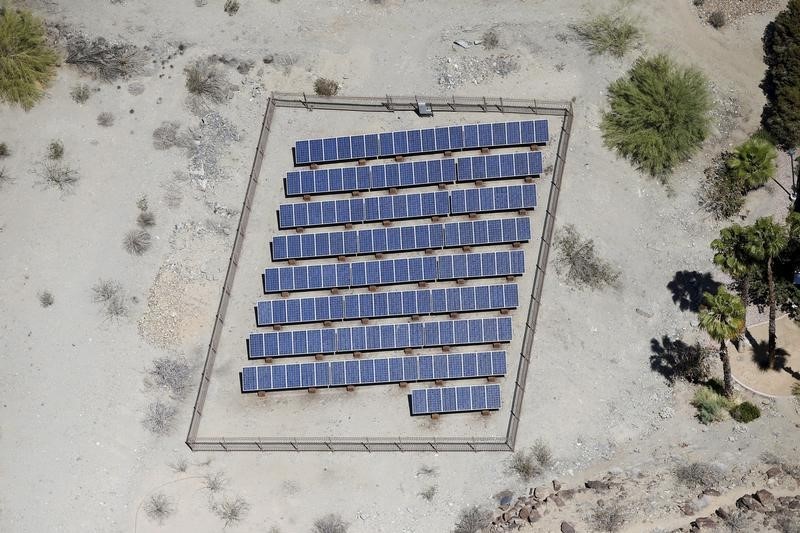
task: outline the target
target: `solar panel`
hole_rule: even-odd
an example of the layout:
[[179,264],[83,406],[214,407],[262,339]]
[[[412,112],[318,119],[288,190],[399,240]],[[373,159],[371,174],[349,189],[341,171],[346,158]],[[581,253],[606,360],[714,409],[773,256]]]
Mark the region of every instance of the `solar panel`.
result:
[[504,317],[419,323],[389,324],[308,330],[276,331],[250,334],[248,344],[249,358],[253,359],[349,352],[446,346],[461,344],[490,344],[510,341],[512,336],[511,317]]
[[441,414],[446,413],[491,410],[499,410],[501,406],[500,386],[496,384],[483,385],[450,387],[441,387],[413,390],[410,395],[411,415]]
[[295,165],[304,165],[314,163],[325,163],[365,158],[389,157],[397,155],[407,155],[467,148],[511,146],[523,144],[544,144],[548,142],[548,120],[529,120],[520,122],[497,123],[447,126],[418,130],[387,132],[376,134],[359,135],[296,141],[294,149]]
[[[428,281],[428,282],[486,277],[518,276],[524,274],[524,252],[519,250],[491,252],[473,252],[464,254],[364,261],[360,262],[304,266],[271,267],[264,270],[264,290],[266,294],[295,291],[340,288],[353,288],[375,285]],[[393,278],[388,277],[389,267],[384,270],[380,266],[386,263],[393,264]]]
[[464,157],[458,158],[456,165],[457,175],[457,181],[469,181],[529,176],[539,176],[542,172],[542,155],[540,151],[521,153]]

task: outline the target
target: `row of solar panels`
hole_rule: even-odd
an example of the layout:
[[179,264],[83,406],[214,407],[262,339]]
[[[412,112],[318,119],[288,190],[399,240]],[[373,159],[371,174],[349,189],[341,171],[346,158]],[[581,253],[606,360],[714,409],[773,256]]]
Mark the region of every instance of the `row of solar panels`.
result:
[[491,410],[499,410],[501,406],[500,386],[495,384],[481,385],[450,387],[438,387],[415,390],[410,393],[411,415],[420,415]]
[[387,292],[271,300],[258,302],[256,306],[257,326],[265,326],[295,324],[315,322],[381,318],[466,312],[487,311],[516,308],[519,303],[517,284],[490,285],[410,290],[394,292]]
[[241,374],[242,392],[268,391],[307,388],[322,388],[353,385],[362,385],[493,377],[506,375],[506,351],[460,353],[443,355],[429,355],[325,362],[264,365],[244,367]]
[[360,255],[391,252],[401,252],[478,245],[488,245],[529,241],[531,237],[530,220],[526,217],[429,224],[412,226],[338,231],[274,236],[272,243],[272,261],[319,258],[335,256]]
[[526,184],[474,189],[458,189],[451,192],[441,191],[386,196],[284,204],[279,205],[279,229],[301,228],[337,224],[346,224],[398,220],[425,217],[457,215],[472,213],[534,209],[537,204],[536,184]]
[[446,281],[460,279],[512,276],[521,276],[525,269],[523,250],[513,250],[495,252],[472,252],[458,255],[430,256],[318,265],[301,265],[266,268],[264,276],[264,293],[271,293],[326,289],[340,289],[408,283]]
[[478,344],[491,344],[510,341],[512,337],[512,325],[510,316],[493,318],[452,320],[431,322],[419,322],[288,331],[275,331],[250,334],[248,345],[249,359],[265,358],[402,349]]
[[296,141],[294,150],[295,164],[325,163],[368,158],[386,157],[477,148],[543,144],[547,143],[549,139],[548,120],[520,121],[482,124],[460,125],[382,133],[336,137]]
[[294,196],[388,189],[482,180],[536,176],[542,174],[542,153],[539,151],[462,157],[457,160],[445,158],[433,160],[356,166],[337,168],[295,171],[288,172],[285,179],[286,196]]

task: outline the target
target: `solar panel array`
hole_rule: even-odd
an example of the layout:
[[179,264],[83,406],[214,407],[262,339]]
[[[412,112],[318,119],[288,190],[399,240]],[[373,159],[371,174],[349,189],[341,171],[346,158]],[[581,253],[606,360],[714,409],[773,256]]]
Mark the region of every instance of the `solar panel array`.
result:
[[452,191],[450,198],[450,214],[456,215],[461,214],[528,209],[533,209],[537,206],[536,197],[536,184],[525,184],[475,189],[460,189]]
[[496,147],[546,143],[549,139],[548,120],[527,120],[519,122],[514,122],[462,125],[360,135],[296,141],[294,150],[295,164],[326,163],[367,158],[387,157],[487,147]]
[[525,267],[523,250],[511,250],[495,252],[471,252],[466,254],[374,260],[358,262],[316,265],[301,265],[265,268],[264,277],[264,293],[272,293],[327,289],[340,289],[408,283],[446,281],[450,280],[523,275]]
[[387,350],[477,344],[491,344],[510,341],[512,337],[511,317],[503,317],[389,324],[287,331],[274,331],[250,334],[248,346],[250,359]]
[[506,351],[494,351],[367,359],[343,361],[265,365],[244,367],[242,371],[242,392],[271,391],[304,388],[322,388],[342,386],[380,384],[504,376],[507,370]]
[[501,406],[500,386],[495,384],[481,385],[450,387],[438,387],[411,391],[411,415],[417,415],[490,410],[498,410]]
[[482,179],[492,179],[511,178],[540,175],[543,171],[541,152],[533,151],[495,155],[482,155],[452,159],[439,159],[433,160],[318,169],[287,172],[285,180],[285,191],[287,197],[358,191],[372,191],[417,186],[436,185],[440,183],[452,183]]
[[262,326],[295,324],[317,322],[380,318],[465,312],[487,311],[505,309],[515,309],[519,303],[517,284],[490,285],[408,290],[400,291],[269,300],[258,302],[256,307],[257,325]]
[[275,236],[272,242],[272,261],[295,259],[304,259],[392,252],[398,252],[478,245],[487,245],[529,241],[531,237],[530,220],[526,217],[430,224],[411,226],[339,231]]

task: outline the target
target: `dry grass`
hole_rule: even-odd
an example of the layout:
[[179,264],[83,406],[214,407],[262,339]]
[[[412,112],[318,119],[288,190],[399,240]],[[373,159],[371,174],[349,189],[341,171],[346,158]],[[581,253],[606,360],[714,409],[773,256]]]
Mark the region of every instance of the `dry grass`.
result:
[[187,391],[191,378],[192,367],[185,358],[179,357],[175,358],[165,357],[159,357],[153,361],[153,367],[148,370],[148,374],[154,385],[167,391],[175,398],[183,398]]
[[603,502],[603,500],[599,500],[594,508],[591,512],[589,519],[590,523],[596,531],[614,533],[622,529],[627,519],[627,512],[625,506],[619,501]]
[[566,279],[567,283],[579,288],[602,289],[608,287],[618,287],[621,273],[608,262],[597,256],[592,239],[584,239],[572,224],[567,224],[556,232],[555,245],[557,256],[557,269]]
[[462,510],[453,530],[453,533],[477,533],[490,525],[492,516],[491,512],[481,507],[474,506]]
[[86,83],[82,83],[75,86],[71,89],[70,94],[73,100],[77,103],[82,104],[86,102],[90,98],[91,94],[91,89]]
[[0,142],[0,158],[4,158],[9,156],[11,152],[10,151],[6,143],[2,142],[1,144]]
[[39,301],[41,306],[45,308],[50,307],[54,302],[54,297],[50,291],[46,290],[40,292],[38,296]]
[[533,455],[537,462],[541,467],[546,469],[552,467],[554,463],[554,457],[551,449],[548,444],[541,439],[537,439],[534,443],[531,448]]
[[179,473],[185,473],[188,468],[188,462],[185,458],[181,457],[168,465],[174,472]]
[[219,502],[212,505],[212,509],[224,522],[225,527],[236,524],[243,519],[250,507],[250,505],[239,495],[232,499],[225,497]]
[[237,13],[240,8],[240,4],[238,0],[226,0],[224,7],[224,12],[231,16]]
[[152,242],[150,233],[144,230],[137,229],[127,232],[123,239],[123,247],[130,255],[143,255],[150,247]]
[[680,465],[676,468],[674,473],[678,481],[682,484],[690,488],[710,488],[718,486],[724,480],[724,474],[721,468],[715,465],[703,462],[694,462]]
[[174,512],[175,508],[171,500],[163,493],[159,492],[152,495],[148,498],[144,505],[144,511],[148,518],[161,524]]
[[179,144],[178,135],[180,124],[177,122],[172,122],[164,121],[154,130],[152,135],[154,148],[161,150],[166,150]]
[[138,209],[143,212],[148,210],[149,209],[147,196],[143,194],[137,199],[136,204],[137,209]]
[[340,515],[336,514],[328,514],[316,520],[314,523],[312,531],[314,533],[346,533],[350,525],[342,519]]
[[58,140],[54,140],[48,145],[47,156],[50,160],[59,160],[63,158],[64,152],[64,146],[62,141]]
[[151,227],[155,225],[155,215],[150,211],[143,211],[139,213],[137,219],[137,223],[140,227],[144,228]]
[[72,191],[77,184],[80,178],[77,172],[69,166],[57,161],[45,161],[37,171],[39,176],[46,187],[50,187],[58,189],[64,193]]
[[142,422],[146,429],[157,435],[165,435],[169,433],[173,426],[176,409],[172,406],[158,400],[149,404],[146,409]]
[[214,472],[206,475],[204,479],[204,487],[208,490],[213,493],[220,491],[226,483],[227,481],[223,472]]
[[433,501],[438,489],[437,485],[432,485],[420,493],[420,496],[424,499],[429,502]]
[[324,78],[319,78],[315,80],[314,86],[314,90],[317,95],[324,96],[335,96],[338,92],[340,88],[339,84],[335,81],[330,79]]
[[215,103],[222,103],[227,99],[229,85],[222,71],[214,64],[206,60],[199,60],[186,68],[185,71],[186,78],[185,85],[190,94],[195,96],[203,102],[208,101]]
[[101,280],[92,287],[93,296],[93,300],[98,303],[105,303],[109,301],[121,291],[122,287],[120,283],[114,280]]
[[114,123],[114,115],[109,112],[101,112],[97,117],[97,124],[104,127],[111,127]]
[[127,78],[140,71],[144,63],[144,57],[136,46],[126,43],[119,43],[109,42],[105,39],[100,37],[90,41],[81,35],[68,39],[66,63],[73,65],[83,73],[104,81],[111,81],[121,78]]
[[12,182],[13,180],[6,170],[5,168],[0,167],[0,189],[2,189],[4,185]]
[[637,46],[641,40],[642,35],[634,20],[623,14],[617,14],[601,14],[578,24],[572,25],[571,29],[576,33],[579,39],[593,55],[609,54],[620,59],[631,49]]
[[482,40],[482,44],[485,49],[490,50],[497,48],[499,45],[499,37],[494,30],[487,30],[483,35],[481,39]]

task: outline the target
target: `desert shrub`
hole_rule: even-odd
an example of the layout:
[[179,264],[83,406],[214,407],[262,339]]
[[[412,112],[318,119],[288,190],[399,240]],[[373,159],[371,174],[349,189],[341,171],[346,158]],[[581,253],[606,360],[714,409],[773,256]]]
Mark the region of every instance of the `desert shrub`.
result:
[[704,5],[705,0],[693,0],[693,5],[699,7]]
[[499,45],[499,38],[497,34],[494,30],[487,30],[483,35],[481,40],[483,45],[485,49],[489,50],[497,48]]
[[545,469],[552,467],[554,463],[554,459],[552,451],[548,444],[541,439],[537,439],[531,447],[531,451],[535,459],[540,466]]
[[713,28],[718,29],[723,27],[726,23],[726,19],[725,14],[721,11],[713,11],[708,18],[708,22]]
[[97,124],[104,127],[111,127],[114,123],[114,117],[112,113],[108,112],[101,112],[97,117]]
[[340,87],[337,81],[325,78],[316,78],[314,85],[314,90],[317,95],[326,96],[335,96],[338,92]]
[[104,307],[104,313],[107,318],[112,319],[116,319],[127,315],[128,311],[128,305],[125,296],[122,294],[116,294],[107,301]]
[[137,209],[138,209],[143,212],[148,210],[149,209],[148,204],[148,200],[147,195],[143,194],[137,199],[136,204]]
[[139,229],[140,230],[132,230],[125,234],[123,241],[123,248],[129,253],[133,255],[141,255],[151,247],[151,236],[147,231]]
[[705,169],[698,200],[700,206],[718,220],[728,219],[738,214],[745,202],[745,195],[743,194],[741,181],[732,173],[728,171],[727,162],[731,157],[730,153],[724,152],[712,160],[712,165]]
[[750,402],[745,401],[737,405],[730,409],[731,418],[739,422],[748,423],[760,417],[761,413],[759,407]]
[[724,476],[721,468],[713,464],[702,462],[694,462],[679,465],[675,470],[674,474],[678,482],[687,487],[692,488],[710,488],[718,486],[723,480]]
[[517,450],[512,455],[509,462],[509,470],[518,475],[523,481],[528,481],[541,474],[542,470],[531,450]]
[[192,369],[186,359],[181,357],[176,358],[160,357],[153,361],[153,367],[147,371],[150,377],[155,385],[166,390],[172,395],[177,398],[183,397],[187,391],[191,375]]
[[225,101],[228,95],[228,83],[222,71],[214,64],[206,60],[199,60],[184,69],[186,77],[185,85],[190,94],[204,100],[210,101],[214,103],[221,103]]
[[155,225],[155,215],[150,211],[143,211],[139,213],[137,219],[137,223],[141,228],[151,227]]
[[729,176],[731,181],[735,184],[744,192],[763,186],[775,175],[777,152],[772,142],[761,134],[755,134],[746,141],[735,148],[726,161],[726,172]]
[[745,512],[739,510],[735,510],[726,514],[726,515],[722,520],[723,531],[727,531],[731,533],[746,532],[752,531],[749,520]]
[[784,509],[777,513],[776,522],[777,530],[781,533],[800,533],[800,521],[797,520],[797,516],[793,513]]
[[420,493],[420,496],[424,499],[429,502],[433,500],[436,494],[438,489],[436,485],[432,485]]
[[50,83],[55,73],[58,57],[47,43],[44,26],[41,21],[26,10],[14,9],[5,3],[6,7],[0,6],[0,101],[17,104],[28,110],[43,96],[44,90]]
[[5,168],[0,167],[0,189],[2,189],[3,185],[9,183],[13,180],[6,170]]
[[491,512],[481,507],[473,506],[461,510],[457,521],[454,528],[453,533],[477,533],[490,525],[492,516]]
[[220,491],[226,483],[227,481],[223,472],[217,472],[208,474],[204,478],[204,487],[212,493]]
[[793,396],[800,397],[800,383],[796,383],[792,385],[792,387],[791,392]]
[[39,301],[42,307],[46,308],[51,306],[54,302],[54,297],[50,291],[46,290],[40,292],[38,296]]
[[68,40],[66,44],[67,52],[66,63],[73,65],[83,73],[104,81],[111,81],[121,78],[127,78],[139,71],[144,63],[144,59],[138,48],[134,45],[126,43],[115,43],[109,42],[104,38],[100,37],[90,41],[83,36],[78,35]]
[[707,424],[724,420],[728,410],[731,406],[730,400],[708,387],[704,386],[697,389],[691,403],[697,410],[697,417],[703,424]]
[[240,8],[240,4],[238,0],[226,0],[224,7],[224,12],[231,16],[237,13]]
[[629,160],[641,170],[662,179],[672,172],[674,167],[687,159],[697,150],[708,134],[711,102],[705,76],[695,68],[679,66],[664,54],[649,58],[639,58],[626,76],[612,83],[608,88],[609,110],[602,115],[601,129],[605,144]]
[[50,187],[58,189],[63,192],[70,192],[77,184],[80,178],[77,172],[69,166],[57,161],[45,161],[37,171],[39,176],[46,187]]
[[158,400],[148,404],[142,422],[146,429],[157,435],[165,435],[171,431],[176,411],[174,407]]
[[174,472],[179,473],[183,473],[187,471],[188,467],[188,462],[185,457],[181,457],[168,465]]
[[47,153],[47,157],[51,160],[59,160],[63,158],[64,152],[64,148],[63,143],[59,140],[53,140],[48,146]]
[[773,137],[779,145],[785,148],[800,146],[800,71],[797,67],[797,59],[800,55],[800,1],[791,0],[786,8],[766,27],[763,38],[764,60],[768,67],[761,85],[767,99],[762,114],[762,125]]
[[156,522],[161,523],[171,515],[174,511],[174,507],[170,499],[163,493],[159,492],[152,495],[147,499],[144,505],[144,510],[147,517]]
[[624,506],[619,502],[614,502],[604,503],[601,499],[592,510],[589,519],[590,524],[598,531],[613,533],[622,529],[627,519],[627,514]]
[[0,144],[0,158],[4,158],[9,156],[10,155],[10,151],[6,143],[4,142]]
[[566,224],[556,233],[555,246],[557,253],[557,268],[565,277],[568,283],[580,288],[585,287],[593,289],[601,289],[609,286],[613,287],[619,285],[620,272],[606,261],[596,255],[593,239],[584,239],[572,224]]
[[619,58],[623,57],[630,49],[636,46],[641,39],[641,32],[632,19],[624,14],[600,14],[571,27],[578,37],[593,55],[609,54]]
[[427,465],[422,465],[418,470],[417,474],[420,475],[430,476],[434,476],[438,474],[438,469],[435,467],[431,467]]
[[70,94],[73,100],[77,103],[81,104],[87,102],[91,95],[91,88],[86,84],[82,83],[75,86],[71,89]]
[[338,514],[329,514],[315,520],[313,527],[313,533],[346,533],[350,525],[342,519]]
[[217,516],[223,520],[225,527],[235,524],[243,519],[250,507],[249,503],[239,495],[232,499],[225,497],[219,502],[213,504],[213,509]]
[[176,122],[169,122],[165,121],[154,130],[152,135],[154,147],[159,150],[165,150],[177,145],[178,143],[178,133],[180,124]]
[[119,282],[112,280],[104,280],[100,279],[92,288],[93,296],[93,300],[98,303],[105,303],[109,301],[122,290],[121,284]]

